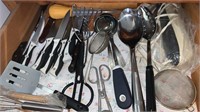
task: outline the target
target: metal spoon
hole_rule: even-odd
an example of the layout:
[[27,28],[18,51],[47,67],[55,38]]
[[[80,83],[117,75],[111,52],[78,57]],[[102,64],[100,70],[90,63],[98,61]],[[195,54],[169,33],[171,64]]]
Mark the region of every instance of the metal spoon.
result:
[[145,7],[141,6],[140,8],[142,12],[142,17],[143,17],[142,21],[143,27],[143,38],[147,39],[147,58],[146,75],[146,111],[156,111],[156,108],[155,93],[154,80],[154,76],[153,67],[151,63],[151,39],[154,34],[156,30],[156,24],[155,19],[153,15],[150,10]]
[[118,22],[117,21],[111,14],[103,14],[98,18],[96,19],[95,24],[95,30],[98,31],[105,31],[109,36],[110,41],[111,45],[111,47],[108,46],[108,50],[111,48],[113,52],[112,51],[112,55],[114,60],[114,66],[112,67],[113,73],[113,81],[115,96],[117,104],[120,108],[125,109],[129,108],[131,106],[132,102],[130,89],[124,72],[120,65],[119,61],[123,61],[123,56],[122,58],[121,54],[118,49],[114,42],[113,37],[114,34],[116,33],[117,29]]
[[139,75],[136,61],[135,52],[135,47],[139,40],[141,39],[142,35],[142,28],[141,14],[141,10],[139,9],[134,10],[129,8],[125,8],[121,13],[119,19],[119,29],[118,34],[121,41],[130,47],[131,55],[131,66],[132,72],[131,76],[132,86],[132,91],[134,102],[134,106],[131,107],[133,107],[135,112],[139,112],[144,111],[144,102],[142,94],[141,85],[139,77]]

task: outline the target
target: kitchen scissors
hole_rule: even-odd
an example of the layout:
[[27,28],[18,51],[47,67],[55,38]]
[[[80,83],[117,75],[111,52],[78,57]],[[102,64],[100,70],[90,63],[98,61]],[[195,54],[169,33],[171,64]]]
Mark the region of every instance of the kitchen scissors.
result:
[[[91,78],[93,74],[92,75],[90,71],[90,73],[88,79],[89,82],[93,84],[97,84],[98,94],[98,112],[112,112],[112,109],[107,96],[104,82],[109,80],[111,75],[111,71],[109,67],[107,65],[103,64],[102,63],[99,67],[99,71],[97,68],[98,67],[92,66],[90,69],[90,70],[93,69],[95,70],[96,78],[97,79],[92,80],[93,78],[91,80]],[[102,104],[101,100],[105,99],[103,100],[105,100],[108,108],[108,110],[102,110]],[[108,72],[108,73],[106,78],[103,78],[103,72],[106,68]]]

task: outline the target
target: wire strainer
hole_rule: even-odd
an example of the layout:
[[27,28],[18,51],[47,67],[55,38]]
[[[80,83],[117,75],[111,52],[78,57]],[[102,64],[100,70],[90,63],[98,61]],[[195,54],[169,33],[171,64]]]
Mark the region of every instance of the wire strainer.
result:
[[[190,111],[194,111],[194,108],[190,106],[192,106],[196,98],[196,88],[194,84],[190,78],[184,75],[179,71],[174,69],[167,69],[158,73],[155,77],[155,92],[157,100],[164,106],[171,109],[176,110],[182,110],[187,109]],[[191,109],[189,108],[191,107]]]
[[109,41],[109,38],[106,32],[104,31],[99,31],[99,33],[98,31],[91,40],[89,46],[89,51],[91,54],[90,61],[89,59],[88,65],[86,71],[85,80],[85,84],[88,80],[88,77],[90,72],[91,64],[92,66],[93,56],[94,54],[98,54],[104,50],[108,45]]

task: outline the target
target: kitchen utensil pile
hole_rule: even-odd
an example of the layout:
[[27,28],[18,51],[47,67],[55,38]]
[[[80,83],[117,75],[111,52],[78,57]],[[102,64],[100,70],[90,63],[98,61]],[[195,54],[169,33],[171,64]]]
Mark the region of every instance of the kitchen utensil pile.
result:
[[[70,17],[70,10],[68,10],[62,20],[59,20],[49,17],[45,25],[45,21],[43,10],[37,24],[25,48],[21,44],[13,56],[13,61],[10,61],[0,78],[0,85],[21,95],[31,95],[38,87],[58,97],[57,101],[62,102],[63,106],[56,104],[47,104],[39,102],[30,102],[29,100],[23,101],[24,99],[10,97],[12,96],[3,94],[0,98],[0,110],[23,109],[43,111],[62,111],[65,109],[73,109],[77,111],[89,111],[90,106],[94,102],[94,98],[98,93],[98,112],[110,112],[114,111],[113,106],[110,102],[108,91],[106,86],[106,82],[111,80],[113,83],[113,87],[116,105],[123,110],[127,109],[131,109],[136,112],[151,111],[157,111],[156,96],[163,99],[161,94],[162,90],[158,84],[162,83],[162,80],[158,78],[165,75],[157,76],[156,87],[154,83],[154,72],[151,55],[151,40],[153,40],[156,32],[157,34],[156,12],[160,8],[160,4],[151,6],[139,5],[136,9],[126,8],[120,11],[119,17],[112,14],[117,10],[105,11],[98,9],[79,7],[75,5],[72,6],[72,12]],[[63,91],[52,90],[40,83],[41,74],[58,77],[62,69],[68,70],[69,74],[74,74],[74,81],[67,83],[61,90]],[[137,64],[137,46],[143,38],[147,40],[146,57],[147,61],[146,70],[146,90],[142,91],[140,69]],[[118,46],[114,40],[115,34],[117,34],[122,43],[128,46],[130,51],[130,69],[131,73],[130,75],[123,69],[129,65],[128,64],[120,50],[120,46]],[[99,54],[105,51],[107,49],[108,64],[101,64],[99,68],[95,67],[94,57]],[[34,53],[34,48],[38,47],[38,44],[43,44],[38,55],[32,54]],[[37,57],[34,63],[31,66],[29,63],[33,55]],[[103,109],[102,99],[106,100],[107,109]],[[83,97],[83,93],[89,93],[88,97]],[[97,84],[97,90],[93,88],[93,84]],[[143,97],[144,91],[146,95],[146,102]],[[22,48],[24,50],[23,54],[19,52]],[[172,63],[177,66],[178,61]],[[91,77],[96,77],[94,82]],[[72,89],[72,94],[67,93]],[[129,78],[126,77],[130,77],[131,84],[129,84]],[[19,59],[14,59],[17,57],[22,57]],[[88,58],[89,54],[92,56]],[[106,68],[107,73],[104,72]],[[163,72],[159,71],[158,74]],[[67,64],[67,67],[63,66]],[[169,74],[167,71],[165,74]]]

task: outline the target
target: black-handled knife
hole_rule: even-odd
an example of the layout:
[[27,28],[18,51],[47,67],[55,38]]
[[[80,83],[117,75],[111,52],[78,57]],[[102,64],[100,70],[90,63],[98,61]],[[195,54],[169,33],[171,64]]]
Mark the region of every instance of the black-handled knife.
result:
[[62,41],[61,40],[60,50],[58,54],[58,56],[55,63],[51,69],[50,69],[49,73],[55,76],[57,76],[62,68],[63,64],[64,64],[63,60],[65,48],[68,48],[65,46],[67,46],[69,38],[70,38],[71,28],[72,30],[72,24],[70,19],[68,26],[67,25],[67,29],[65,35]]
[[65,32],[66,29],[69,22],[70,16],[70,11],[68,11],[64,18],[63,18],[57,33],[53,41],[53,47],[48,57],[46,58],[48,58],[47,62],[46,62],[44,67],[39,70],[43,72],[43,73],[47,73],[52,66],[54,62],[55,54],[55,53],[59,52],[56,50],[58,50],[60,43],[60,42],[64,36]]
[[32,38],[31,36],[28,44],[24,52],[24,56],[22,60],[23,60],[22,63],[22,64],[27,66],[28,65],[32,55],[33,50],[36,46],[38,42],[38,40],[41,35],[45,25],[45,21],[43,12],[42,11],[40,18],[39,22],[38,22],[36,31],[35,32],[32,36]]

